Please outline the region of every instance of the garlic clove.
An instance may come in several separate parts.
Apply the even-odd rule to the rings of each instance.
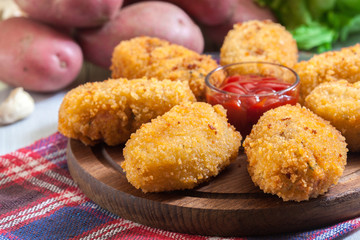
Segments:
[[[9,18],[14,17],[24,16],[26,15],[17,5],[14,1],[15,0],[0,0],[0,21],[5,20]]]
[[[5,101],[1,103],[0,108],[0,125],[10,124],[20,120],[28,116],[34,111],[35,105],[34,101],[30,94],[24,91],[22,87],[18,87],[11,91],[9,95]]]

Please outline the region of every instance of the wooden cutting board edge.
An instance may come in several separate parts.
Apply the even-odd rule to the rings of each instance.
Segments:
[[[245,209],[230,210],[224,209],[194,208],[174,205],[170,202],[150,199],[120,191],[97,179],[84,169],[78,159],[87,156],[90,161],[94,161],[94,156],[90,147],[86,147],[75,140],[69,140],[67,152],[68,166],[71,175],[87,197],[102,207],[123,218],[148,226],[170,231],[191,234],[228,237],[243,236],[253,236],[274,234],[308,230],[334,224],[360,215],[360,188],[354,189],[343,196],[339,194],[321,197],[300,203],[290,202],[282,203],[278,206],[261,209]],[[228,201],[214,198],[210,201]],[[191,201],[199,201],[195,195]],[[353,182],[358,179],[349,179]]]

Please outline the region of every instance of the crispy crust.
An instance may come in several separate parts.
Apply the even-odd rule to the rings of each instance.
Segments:
[[[239,148],[241,144],[241,135],[227,121],[225,109],[220,105],[212,106],[206,103],[200,102],[192,103],[188,102],[173,107],[170,111],[146,124],[143,124],[141,128],[132,134],[123,151],[125,160],[122,164],[128,180],[134,187],[142,189],[143,192],[155,192],[188,189],[192,188],[216,175],[231,162],[237,157]]]
[[[360,151],[360,81],[352,84],[344,80],[339,80],[339,81],[323,83],[317,86],[305,99],[305,105],[316,114],[327,120],[341,132],[344,136],[348,145],[349,151],[356,152]]]
[[[326,192],[332,184],[336,184],[342,174],[346,164],[347,154],[347,150],[344,137],[333,126],[304,107],[296,106],[286,105],[266,112],[254,127],[250,135],[248,135],[243,144],[248,160],[248,170],[253,182],[257,185],[266,193],[276,194],[285,201],[291,200],[298,201],[308,200],[310,198],[314,198]]]
[[[342,79],[344,79],[352,83],[360,80],[360,44],[356,44],[356,45],[344,48],[338,51],[331,51],[316,55],[307,61],[302,61],[295,65],[294,69],[298,74],[301,80],[300,87],[300,103],[303,104],[306,97],[315,87],[321,83],[326,82],[336,81]]]
[[[165,79],[187,81],[191,89],[198,100],[203,100],[205,85],[204,79],[207,74],[218,66],[217,62],[209,55],[201,55],[180,45],[172,44],[170,42],[156,38],[144,37],[137,37],[127,41],[122,41],[114,50],[112,60],[112,64],[110,68],[112,72],[112,78],[124,77],[129,79],[143,77],[154,77],[160,80]]]
[[[242,23],[235,24],[232,30],[229,31],[225,38],[220,51],[220,61],[221,65],[239,62],[254,61],[261,61],[277,63],[291,68],[297,63],[298,55],[297,45],[291,34],[281,25],[268,20],[261,21],[259,20],[253,20]]]
[[[142,124],[150,121],[151,119],[163,114],[179,103],[196,100],[187,83],[177,81],[150,79],[143,78],[131,80],[123,79],[111,79],[101,82],[90,82],[73,89],[65,95],[59,110],[58,130],[67,137],[81,140],[85,145],[93,145],[102,140],[109,145],[115,145],[123,143],[129,139],[131,133],[135,132]]]

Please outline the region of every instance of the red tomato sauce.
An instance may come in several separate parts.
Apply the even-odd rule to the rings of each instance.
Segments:
[[[278,107],[282,105],[289,104],[295,105],[298,101],[298,92],[297,88],[293,88],[287,91],[286,90],[293,84],[282,82],[282,80],[274,77],[266,77],[255,75],[238,75],[234,76],[228,77],[219,88],[220,89],[229,93],[214,92],[207,92],[206,98],[207,102],[213,105],[222,104],[227,111],[227,116],[229,121],[242,135],[244,137],[250,133],[253,125],[257,123],[262,114],[270,109]]]

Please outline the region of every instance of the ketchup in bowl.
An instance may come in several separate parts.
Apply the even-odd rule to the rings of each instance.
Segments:
[[[244,63],[232,64],[220,67],[210,72],[206,79],[207,90],[206,91],[206,98],[207,102],[213,105],[220,104],[227,110],[227,116],[229,121],[244,137],[250,133],[253,125],[256,124],[263,113],[271,109],[282,105],[289,104],[295,105],[298,101],[298,88],[299,80],[297,74],[292,70],[286,67],[280,65],[269,63],[256,63],[251,62]],[[215,75],[217,71],[222,71],[223,80],[219,81],[219,74]],[[242,66],[235,71],[234,70],[238,64]],[[272,71],[271,68],[276,68],[277,70]],[[249,63],[253,66],[246,67]],[[231,70],[228,68],[234,68]]]

